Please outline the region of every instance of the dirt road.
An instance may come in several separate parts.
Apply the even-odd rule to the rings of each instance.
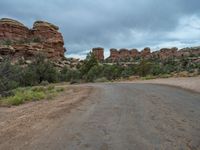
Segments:
[[[75,104],[71,103],[72,107],[69,112],[69,103],[64,103],[64,98],[59,106],[55,100],[51,105],[53,110],[54,104],[58,111],[53,111],[46,109],[42,112],[46,114],[42,116],[36,114],[40,112],[42,108],[38,109],[36,113],[30,106],[29,119],[21,120],[21,127],[19,123],[13,125],[8,122],[3,121],[2,117],[3,115],[3,109],[0,114],[1,116],[0,120],[4,122],[0,129],[0,149],[8,149],[53,150],[139,150],[149,150],[156,149],[172,150],[183,149],[200,150],[200,94],[182,89],[160,85],[132,83],[115,83],[113,84],[99,84],[83,85],[78,88],[85,89],[92,87],[92,91],[87,94],[77,93],[84,96],[84,100]],[[20,115],[23,119],[23,114],[17,115],[15,121],[20,119]],[[30,120],[34,115],[41,119]],[[48,103],[40,106],[50,105]]]

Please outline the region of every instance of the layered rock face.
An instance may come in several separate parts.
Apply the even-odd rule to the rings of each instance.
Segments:
[[[46,22],[40,21],[36,21],[33,26],[32,33],[33,38],[35,37],[41,40],[43,45],[43,48],[46,49],[47,54],[48,52],[48,57],[53,58],[65,57],[64,56],[64,54],[65,50],[63,46],[64,46],[64,43],[62,35],[59,31],[58,33],[59,28],[56,26],[52,24]]]
[[[144,58],[150,57],[151,54],[150,49],[151,48],[146,48],[140,52],[136,49],[132,49],[130,50],[123,48],[118,50],[116,49],[111,48],[113,49],[110,49],[110,57],[108,59],[115,61],[127,59],[139,57],[146,57]]]
[[[131,49],[130,52],[130,56],[134,58],[139,56],[140,55],[137,49]]]
[[[138,51],[135,49],[130,50],[130,51],[127,49],[123,48],[118,51],[118,50],[113,48],[111,49],[110,50],[110,55],[109,59],[113,60],[116,61],[114,60],[126,59],[132,57],[136,57],[138,55]]]
[[[58,27],[52,24],[46,22],[40,21],[36,21],[34,24],[32,29],[29,29],[21,23],[17,21],[11,19],[7,19],[5,18],[0,20],[0,55],[11,55],[9,56],[16,59],[21,57],[28,58],[32,57],[40,53],[51,59],[60,59],[64,57],[64,53],[65,51],[63,38],[60,32]]]
[[[111,50],[110,48],[110,57],[108,57],[112,60],[119,59],[119,53],[117,49],[112,48]]]
[[[141,51],[140,56],[144,58],[149,58],[151,54],[151,52],[150,48],[147,47],[145,48]]]
[[[104,48],[99,47],[97,48],[93,48],[92,51],[95,56],[97,60],[102,61],[104,60]]]
[[[200,56],[200,47],[188,48],[186,48],[178,50],[179,49],[175,47],[171,48],[163,48],[158,51],[151,52],[150,48],[146,47],[148,48],[144,48],[140,53],[137,49],[132,49],[130,50],[126,49],[122,49],[118,50],[113,48],[111,49],[110,50],[110,56],[106,59],[113,61],[119,61],[132,58],[132,59],[141,58],[147,59],[154,58],[158,58],[162,60],[170,58],[178,58],[186,56],[197,55],[195,56]]]
[[[17,21],[10,19],[9,19],[4,18],[0,20],[0,38],[1,42],[3,40],[12,40],[16,41],[15,40],[19,41],[20,40],[24,40],[29,38],[29,29],[26,27],[21,23]]]

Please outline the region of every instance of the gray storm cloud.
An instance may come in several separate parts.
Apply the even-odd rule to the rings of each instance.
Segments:
[[[104,47],[108,49],[113,47],[118,48],[142,48],[148,46],[154,49],[162,47],[168,47],[175,46],[179,47],[200,45],[200,0],[143,0],[66,0],[42,0],[38,1],[32,0],[0,0],[0,17],[10,17],[19,20],[30,27],[35,20],[46,20],[60,26],[60,29],[64,36],[66,48],[68,49],[67,55],[72,56],[76,56],[81,57],[93,47],[100,46]]]

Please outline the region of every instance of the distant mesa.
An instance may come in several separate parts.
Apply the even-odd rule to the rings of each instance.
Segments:
[[[50,23],[43,21],[37,21],[33,24],[33,28],[31,29],[30,29],[18,21],[11,19],[7,18],[3,18],[1,19],[0,20],[0,56],[4,56],[7,55],[11,57],[12,58],[18,58],[23,57],[27,58],[32,57],[40,53],[44,54],[47,58],[54,59],[60,59],[64,57],[64,52],[66,51],[64,47],[64,42],[62,34],[58,31],[59,29],[58,27]]]

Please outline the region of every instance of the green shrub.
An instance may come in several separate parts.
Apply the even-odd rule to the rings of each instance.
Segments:
[[[54,83],[58,81],[58,70],[54,67],[53,63],[47,60],[46,59],[43,55],[39,54],[41,55],[36,56],[36,58],[33,62],[33,63],[28,66],[29,69],[34,72],[34,77],[32,79],[37,81],[34,81],[40,84],[43,81],[48,81],[50,83]]]
[[[43,92],[47,89],[45,87],[41,86],[37,87],[33,87],[31,90],[35,92],[39,92],[43,91]]]
[[[5,102],[6,104],[11,105],[19,105],[25,102],[23,100],[22,98],[23,97],[21,97],[17,95],[6,99]]]
[[[160,74],[159,77],[162,78],[168,78],[172,76],[169,74]]]
[[[86,81],[92,82],[98,78],[101,77],[102,72],[103,68],[99,65],[95,65],[97,66],[94,66],[90,69],[88,73],[87,74],[86,73],[84,77]]]
[[[74,79],[70,81],[70,84],[76,84],[81,82],[78,80],[74,80]]]
[[[38,43],[42,42],[41,38],[37,37],[34,37],[32,40],[33,42]]]
[[[46,88],[48,89],[46,90],[51,91],[55,89],[55,86],[51,85]]]
[[[40,85],[45,86],[49,85],[49,82],[47,81],[42,81],[40,84]]]
[[[93,82],[108,82],[108,80],[104,77],[100,77],[102,78],[98,78]]]
[[[72,80],[79,80],[81,75],[80,76],[80,71],[78,70],[73,69],[69,69],[66,67],[64,67],[60,72],[60,78],[59,76],[60,81],[70,82]]]
[[[121,77],[123,78],[127,78],[133,75],[133,73],[134,73],[132,68],[130,67],[125,67],[121,73]]]
[[[8,39],[6,40],[5,40],[3,44],[8,46],[12,45],[12,41]]]
[[[123,68],[121,66],[117,65],[104,65],[103,71],[103,75],[102,76],[107,78],[107,80],[114,80],[121,77],[121,72],[122,74]]]
[[[142,60],[138,66],[138,74],[143,77],[148,75],[149,73],[150,75],[152,65],[153,64],[145,60]]]
[[[156,76],[148,75],[145,77],[140,78],[143,80],[147,80],[156,79],[157,77]]]
[[[57,88],[56,91],[59,92],[63,92],[64,90],[64,88],[60,87],[62,88]]]
[[[82,76],[86,76],[87,73],[88,75],[88,73],[92,67],[99,65],[98,64],[98,62],[96,58],[93,53],[90,52],[87,56],[83,63],[83,64],[80,69],[81,75]]]
[[[57,93],[65,91],[63,87],[59,87],[57,88],[53,86],[49,86],[47,87],[32,87],[22,88],[18,88],[14,90],[13,91],[14,95],[13,96],[5,97],[1,98],[0,101],[0,105],[4,105],[8,106],[13,105],[19,105],[24,103],[28,101],[37,101],[43,99],[52,99],[55,95],[56,97]]]
[[[46,98],[46,96],[44,92],[33,92],[32,95],[33,93],[32,97],[33,95],[32,99],[28,99],[30,100],[34,100],[35,101]]]
[[[21,72],[21,68],[17,65],[12,65],[9,59],[5,59],[1,64],[0,62],[0,95],[19,86],[20,84]]]

